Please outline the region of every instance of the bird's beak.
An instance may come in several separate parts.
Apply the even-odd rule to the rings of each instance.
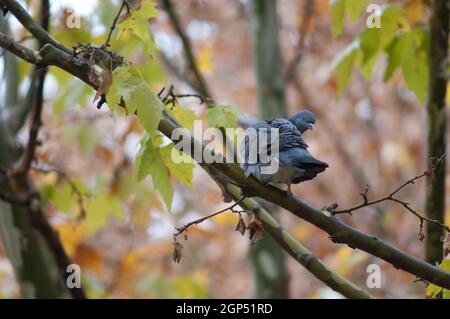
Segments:
[[[310,130],[314,130],[315,126],[314,124],[309,124],[309,128]]]

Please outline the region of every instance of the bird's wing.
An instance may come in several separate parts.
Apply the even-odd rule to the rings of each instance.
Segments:
[[[292,148],[296,148],[298,147],[307,149],[308,147],[304,140],[302,133],[290,122],[286,120],[286,123],[283,123],[278,127],[279,131],[279,148],[280,152]]]
[[[279,157],[280,163],[300,169],[302,172],[301,176],[297,176],[293,177],[292,183],[299,183],[314,178],[318,174],[324,171],[329,167],[327,163],[321,161],[316,159],[310,154],[306,148],[300,147],[294,147],[280,152]]]

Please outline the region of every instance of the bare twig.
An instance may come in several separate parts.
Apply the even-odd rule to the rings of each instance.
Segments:
[[[35,153],[36,149],[40,143],[38,139],[39,131],[42,125],[42,120],[43,102],[44,104],[43,95],[43,91],[47,68],[36,69],[37,75],[36,84],[34,89],[35,91],[34,96],[32,121],[29,133],[29,138],[27,146],[23,155],[20,159],[18,163],[13,169],[13,174],[27,174],[31,166],[32,162],[35,158]]]
[[[397,203],[401,205],[408,211],[420,219],[420,236],[421,238],[423,226],[424,221],[438,225],[444,229],[448,232],[450,232],[450,227],[438,221],[421,215],[411,208],[410,204],[395,197],[395,195],[407,186],[413,184],[418,180],[427,177],[434,178],[434,174],[437,166],[441,164],[447,155],[445,154],[440,157],[441,158],[433,159],[429,169],[420,175],[406,181],[399,186],[395,189],[389,194],[381,198],[374,200],[369,200],[368,195],[369,187],[367,186],[365,190],[360,194],[363,198],[363,202],[360,204],[350,208],[340,210],[336,210],[338,204],[334,204],[334,207],[328,207],[328,211],[333,215],[344,214],[351,214],[355,211],[362,209],[362,208],[378,204],[385,201],[392,201]]]
[[[184,32],[182,28],[181,23],[174,7],[171,0],[162,0],[164,6],[175,29],[183,44],[183,48],[187,62],[192,74],[192,78],[193,78],[196,84],[196,88],[199,93],[204,96],[211,96],[209,93],[208,87],[197,65],[195,57],[193,52],[192,45],[188,37]]]
[[[126,8],[129,13],[131,7],[127,0],[123,0],[120,8],[116,16],[115,17],[111,26],[106,40],[102,46],[104,48],[106,48],[110,46],[110,42],[112,37],[112,35],[116,27],[120,17],[124,9]]]
[[[209,105],[213,103],[213,101],[211,98],[197,94],[192,93],[188,94],[176,94],[174,90],[174,86],[172,85],[171,85],[168,90],[166,94],[163,96],[164,91],[165,93],[165,88],[162,89],[158,94],[162,101],[165,105],[171,104],[173,108],[174,107],[175,107],[178,101],[178,99],[187,98],[195,98],[199,100],[200,104],[205,104]]]
[[[224,209],[212,214],[202,218],[193,221],[181,227],[176,228],[177,232],[173,236],[173,241],[174,249],[172,255],[173,259],[177,264],[181,261],[183,245],[178,241],[178,237],[185,232],[192,226],[197,225],[211,218],[230,210],[234,213],[239,214],[241,220],[241,212],[234,209],[238,205],[243,202],[246,197],[244,195],[232,205]]]
[[[174,238],[178,237],[180,235],[186,231],[186,230],[192,226],[197,225],[211,218],[230,210],[233,211],[233,209],[241,203],[246,197],[244,195],[242,198],[237,201],[232,205],[224,209],[207,216],[204,217],[191,222],[181,227],[176,227],[177,232],[174,234]],[[242,212],[238,212],[236,213],[240,213]]]

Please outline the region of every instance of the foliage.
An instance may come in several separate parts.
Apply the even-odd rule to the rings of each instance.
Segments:
[[[429,284],[426,290],[426,297],[429,298],[435,298],[439,297],[445,299],[450,299],[450,290],[438,286],[434,284]],[[443,269],[447,271],[450,271],[450,259],[444,259],[439,266],[442,270]]]
[[[348,84],[352,74],[353,66],[357,68],[366,79],[371,79],[374,66],[381,55],[387,56],[387,64],[384,74],[384,81],[391,79],[396,69],[401,70],[407,86],[416,95],[420,102],[425,102],[428,86],[428,64],[427,59],[428,55],[429,33],[425,26],[421,24],[418,17],[422,18],[422,1],[413,1],[404,9],[387,5],[382,8],[380,18],[380,28],[371,28],[367,26],[361,30],[359,34],[348,47],[337,56],[334,62],[334,66],[337,82],[337,93],[340,97]],[[342,31],[346,12],[349,16],[354,18],[359,11],[359,7],[364,1],[355,1],[358,5],[351,4],[344,0],[333,1],[332,9],[333,15],[333,35],[338,36]],[[351,7],[354,11],[345,11],[346,7]]]
[[[207,110],[206,114],[206,118],[210,127],[225,128],[237,128],[237,117],[240,113],[236,107],[232,105],[214,105]]]

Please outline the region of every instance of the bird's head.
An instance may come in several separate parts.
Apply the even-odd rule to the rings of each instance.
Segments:
[[[302,133],[310,129],[312,130],[314,129],[315,121],[315,115],[311,112],[307,110],[306,110],[299,112],[294,115],[290,118],[289,119],[299,130]]]

